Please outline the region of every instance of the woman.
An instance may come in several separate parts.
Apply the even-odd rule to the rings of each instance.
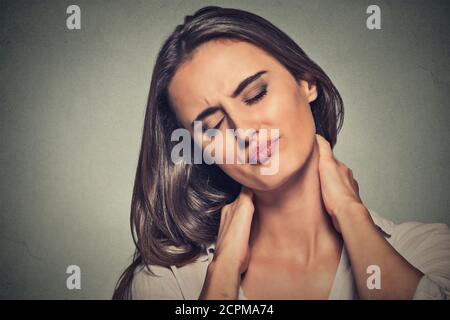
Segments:
[[[120,278],[113,299],[284,299],[444,299],[450,297],[450,231],[445,224],[402,223],[397,225],[365,207],[351,170],[335,158],[332,151],[343,120],[343,104],[340,95],[328,77],[293,40],[265,19],[245,11],[216,7],[204,7],[184,20],[163,44],[156,61],[151,83],[131,208],[131,223],[136,249],[133,261]],[[256,157],[257,163],[194,163],[187,161],[173,161],[173,132],[178,129],[188,130],[192,137],[192,146],[205,150],[215,138],[196,140],[207,135],[204,131],[196,133],[193,124],[198,119],[205,128],[215,129],[229,138],[229,129],[254,129],[253,134],[217,143],[218,149],[242,148],[245,158]],[[276,154],[280,163],[274,174],[262,175],[262,148],[271,157]],[[269,129],[278,129],[279,136],[259,140],[259,133]],[[265,142],[255,149],[254,139]]]

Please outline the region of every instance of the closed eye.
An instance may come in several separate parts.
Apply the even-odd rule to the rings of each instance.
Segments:
[[[213,129],[218,129],[223,121],[224,121],[225,117],[221,117],[223,118],[215,125]]]
[[[212,132],[209,132],[206,130],[211,129],[217,129],[215,130],[219,129],[219,128],[224,120],[225,120],[225,116],[212,128],[207,128],[209,129],[205,130],[205,134],[206,132],[207,136],[211,138],[212,133],[213,134]]]
[[[257,102],[263,98],[267,93],[267,85],[264,85],[262,88],[262,89],[256,96],[245,101],[246,106],[247,105],[251,105]]]

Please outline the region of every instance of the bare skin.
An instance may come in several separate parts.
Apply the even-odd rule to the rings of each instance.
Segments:
[[[310,103],[317,98],[316,83],[294,78],[278,61],[262,50],[248,43],[236,41],[210,41],[199,48],[192,58],[181,66],[170,83],[169,94],[175,114],[184,127],[192,132],[191,122],[209,106],[220,106],[220,109],[202,120],[211,128],[218,124],[221,131],[227,128],[280,128],[280,170],[276,175],[260,175],[259,164],[220,164],[220,168],[243,186],[241,193],[235,201],[222,209],[214,259],[209,265],[205,282],[199,299],[236,299],[241,285],[248,299],[325,299],[329,296],[344,243],[349,254],[359,295],[364,299],[408,299],[412,297],[422,274],[399,255],[378,231],[360,197],[358,185],[349,168],[335,158],[327,141],[316,133]],[[381,266],[383,286],[381,290],[368,290],[366,267],[373,264]],[[235,97],[230,94],[243,79],[262,70],[267,71]],[[256,103],[246,104],[253,97],[258,95],[266,85],[267,93]]]
[[[292,182],[284,184],[279,190],[272,190],[268,192],[255,192],[255,201],[258,214],[255,215],[250,242],[251,253],[250,263],[241,284],[247,298],[252,299],[327,299],[329,295],[340,259],[342,244],[342,239],[333,226],[329,216],[321,201],[320,186],[318,174],[318,148],[316,144],[311,156],[300,171],[292,178]],[[310,203],[305,203],[299,207],[299,194],[303,194],[302,199],[310,199]],[[278,207],[273,206],[278,202],[271,198],[275,196],[282,199]]]

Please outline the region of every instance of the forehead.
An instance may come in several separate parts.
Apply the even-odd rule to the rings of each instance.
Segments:
[[[170,82],[169,87],[169,94],[177,112],[185,113],[190,111],[195,112],[198,108],[202,109],[208,105],[213,105],[218,98],[222,96],[231,94],[240,81],[257,72],[263,70],[272,70],[277,67],[277,61],[263,50],[252,44],[243,41],[219,39],[210,41],[202,45],[197,49],[192,58],[181,65]]]

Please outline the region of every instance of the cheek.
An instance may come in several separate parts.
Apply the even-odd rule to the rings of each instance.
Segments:
[[[302,168],[312,149],[315,137],[315,128],[314,119],[312,114],[310,105],[304,96],[300,95],[300,91],[293,90],[289,90],[289,92],[279,95],[276,102],[280,108],[276,117],[277,121],[280,125],[280,133],[283,138],[282,145],[280,151],[280,178],[287,176]]]
[[[273,121],[274,126],[279,127],[281,135],[285,137],[285,143],[288,149],[295,149],[298,151],[305,148],[305,141],[307,145],[311,137],[315,132],[314,121],[309,103],[304,96],[301,95],[300,91],[291,87],[285,91],[280,89],[267,101],[268,105],[268,113],[266,116]]]
[[[272,95],[268,94],[266,102],[266,112],[265,117],[269,119],[278,124],[281,128],[288,124],[288,125],[296,120],[301,113],[305,106],[305,102],[303,98],[295,88],[290,85],[286,85],[285,87],[281,86],[273,88]]]
[[[315,126],[313,117],[308,105],[307,105],[297,113],[295,118],[291,123],[289,132],[286,132],[286,151],[282,160],[281,161],[281,167],[285,167],[289,171],[301,169],[312,151],[315,138]]]

